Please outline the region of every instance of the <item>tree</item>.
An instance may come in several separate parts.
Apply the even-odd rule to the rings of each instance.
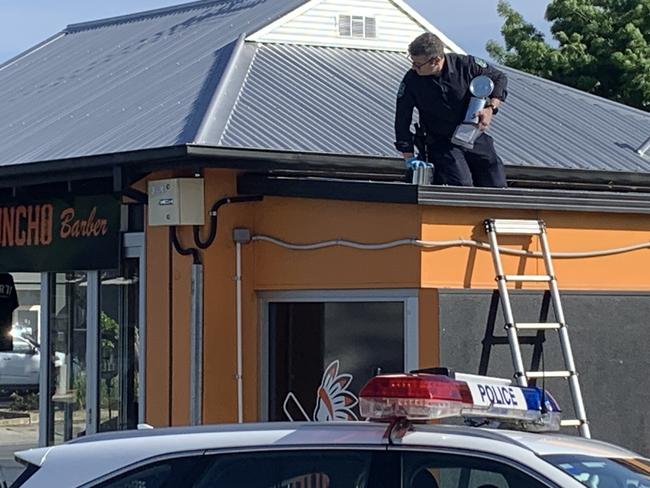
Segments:
[[[505,43],[505,47],[492,40],[487,43],[486,49],[493,59],[502,64],[594,94],[645,110],[650,112],[650,0],[551,0],[546,11],[546,18],[551,24],[551,31],[558,45],[554,48],[546,42],[544,34],[527,21],[504,0],[499,0],[497,11],[505,20],[501,30]]]

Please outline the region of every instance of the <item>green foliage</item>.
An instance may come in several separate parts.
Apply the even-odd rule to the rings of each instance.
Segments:
[[[101,343],[101,348],[104,349],[114,350],[118,342],[119,326],[118,322],[101,310],[100,317]]]
[[[38,393],[28,393],[20,394],[15,392],[10,395],[11,402],[8,408],[12,411],[18,411],[22,412],[29,411],[37,411],[39,408],[39,400]]]
[[[504,21],[501,31],[506,45],[501,45],[492,39],[485,47],[495,61],[520,70],[645,110],[650,112],[650,0],[551,0],[546,11],[546,18],[551,24],[551,31],[559,46],[553,47],[547,43],[542,33],[529,23],[504,0],[500,0],[496,9]]]

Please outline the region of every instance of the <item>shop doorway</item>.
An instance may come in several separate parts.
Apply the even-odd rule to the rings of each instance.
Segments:
[[[121,264],[119,270],[96,270],[79,273],[44,273],[41,285],[42,347],[52,359],[41,364],[40,416],[39,437],[39,445],[58,444],[74,438],[92,433],[135,428],[142,418],[144,392],[142,363],[144,347],[144,307],[142,301],[144,294],[144,236],[140,233],[124,234]]]
[[[351,420],[358,418],[358,392],[369,378],[378,373],[394,373],[417,368],[417,293],[410,290],[294,292],[265,293],[261,295],[261,311],[263,338],[263,350],[262,405],[261,418],[273,421],[287,420],[304,421]]]

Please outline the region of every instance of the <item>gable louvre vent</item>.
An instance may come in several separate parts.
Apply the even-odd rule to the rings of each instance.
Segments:
[[[377,38],[376,20],[374,17],[370,17],[346,15],[339,15],[339,20],[338,24],[339,36],[343,37],[360,38]]]

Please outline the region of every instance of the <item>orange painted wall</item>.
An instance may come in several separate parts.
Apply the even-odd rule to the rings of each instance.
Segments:
[[[235,273],[235,245],[232,240],[233,227],[247,227],[256,235],[267,235],[293,243],[310,243],[337,238],[372,243],[408,238],[441,241],[456,239],[486,240],[482,226],[484,218],[543,218],[548,224],[552,251],[589,251],[650,241],[650,217],[583,213],[515,211],[406,205],[267,197],[263,202],[225,205],[220,209],[217,238],[211,247],[202,253],[204,265],[204,376],[203,420],[207,423],[234,422],[237,414]],[[439,363],[438,288],[494,288],[494,272],[489,252],[463,247],[451,247],[428,251],[409,245],[377,252],[337,247],[313,251],[288,250],[266,242],[254,242],[243,246],[242,257],[244,420],[258,420],[260,364],[260,336],[257,292],[265,290],[419,288],[420,364],[428,366]],[[169,246],[167,227],[148,228],[147,233],[147,385],[146,420],[154,425],[182,424],[189,422],[189,325],[191,258],[173,253],[172,343],[171,380],[169,355],[170,349],[168,275]],[[561,289],[650,290],[650,274],[643,271],[650,259],[650,251],[646,249],[627,254],[579,260],[554,260]],[[205,170],[205,212],[218,199],[236,194],[236,174],[227,170]],[[540,259],[508,257],[504,259],[509,273],[542,273]],[[192,245],[191,228],[182,228],[178,234],[185,247]],[[521,239],[513,238],[504,242],[521,243]],[[169,177],[161,173],[151,179]],[[534,242],[529,249],[538,250]]]
[[[288,250],[266,242],[255,242],[255,285],[257,290],[376,288],[419,288],[420,263],[419,250],[408,245],[385,250],[371,251],[340,247],[308,251]],[[338,238],[367,243],[378,243],[419,236],[419,214],[417,206],[319,200],[278,198],[268,198],[258,209],[255,230],[256,234],[265,234],[293,243],[314,243]]]
[[[613,214],[587,213],[514,211],[469,208],[461,209],[427,207],[422,210],[422,239],[434,241],[461,239],[472,239],[487,242],[482,223],[485,218],[501,218],[542,219],[547,223],[549,245],[552,252],[588,252],[650,242],[650,216],[637,216]],[[553,261],[560,289],[593,290],[650,290],[650,273],[643,272],[650,262],[650,248],[637,251],[610,256],[575,259],[557,259]],[[490,252],[467,247],[452,247],[422,252],[422,286],[436,288],[494,288],[495,275]],[[503,256],[504,271],[509,274],[544,274],[543,259],[513,256]],[[508,236],[498,241],[517,249],[527,248],[532,251],[539,251],[538,240]],[[538,284],[525,284],[523,288],[533,288],[543,286]]]
[[[169,248],[166,244],[168,232],[166,227],[148,227],[146,233],[147,272],[146,302],[146,357],[145,384],[146,390],[145,413],[146,421],[152,425],[159,426],[169,425],[169,407],[170,393],[169,370],[169,350],[168,289],[165,285],[168,281],[168,270]]]
[[[233,227],[247,227],[255,234],[268,234],[290,242],[309,243],[336,237],[367,242],[383,242],[407,236],[418,238],[420,217],[417,206],[356,203],[302,199],[266,198],[263,202],[225,205],[219,211],[217,238],[211,247],[202,253],[204,265],[204,376],[203,420],[207,423],[236,421],[237,399],[236,367],[235,248],[232,238]],[[257,291],[266,290],[364,288],[417,288],[419,283],[420,262],[418,249],[406,246],[388,250],[369,252],[351,249],[335,248],[307,252],[291,251],[263,242],[255,242],[242,247],[243,344],[244,420],[258,419],[259,361],[259,329]],[[172,381],[169,381],[168,258],[169,247],[166,227],[147,229],[147,317],[147,421],[155,425],[182,424],[189,422],[189,319],[191,259],[173,253]],[[235,173],[223,170],[205,170],[206,211],[218,199],[236,194]],[[186,248],[192,244],[191,229],[179,228],[179,239]],[[151,180],[169,176],[160,174],[151,176]],[[171,415],[168,407],[171,387]],[[207,236],[207,225],[202,234]]]

